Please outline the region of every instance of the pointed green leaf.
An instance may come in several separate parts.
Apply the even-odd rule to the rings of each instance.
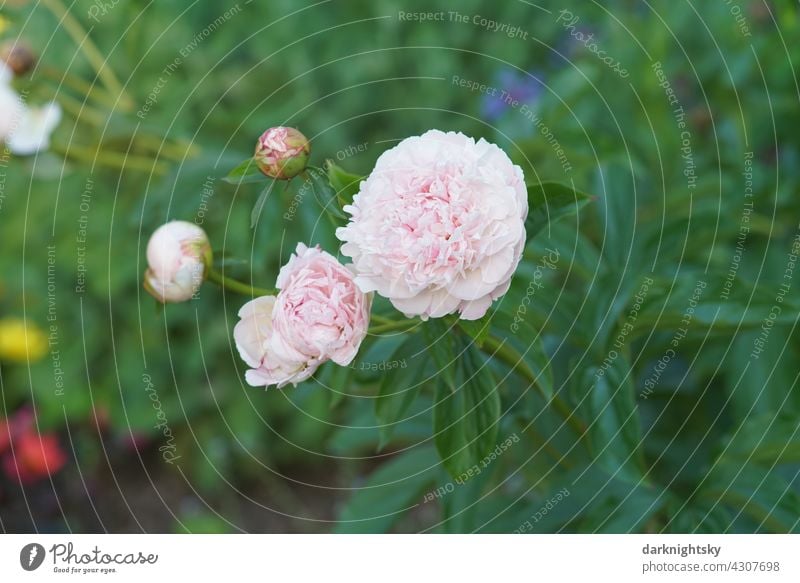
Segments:
[[[390,371],[384,374],[375,403],[375,411],[376,417],[381,425],[380,431],[381,437],[380,450],[384,447],[391,437],[397,423],[401,421],[422,388],[422,381],[427,371],[426,365],[427,353],[418,336],[411,336],[393,352],[390,362],[398,365]]]
[[[458,476],[479,463],[496,445],[501,408],[498,389],[487,364],[474,345],[470,345],[459,357],[455,390],[451,390],[447,383],[441,379],[437,382],[435,392],[434,426],[435,442],[445,467],[452,476]]]
[[[262,191],[253,208],[251,214],[251,228],[255,228],[255,227],[272,190],[275,182],[270,182]]]
[[[360,188],[360,183],[366,178],[346,171],[329,159],[326,163],[327,174],[330,185],[335,190],[336,194],[337,200],[341,208],[352,203],[353,198],[358,192]]]
[[[245,160],[238,165],[226,176],[221,179],[225,182],[234,185],[261,182],[270,179],[261,172],[253,158],[250,158]]]
[[[568,185],[555,182],[543,182],[527,186],[528,193],[529,211],[525,224],[527,235],[527,240],[531,239],[549,224],[565,216],[578,213],[581,208],[595,198]]]
[[[430,485],[437,472],[431,471],[437,467],[439,462],[433,447],[423,446],[414,448],[392,458],[371,475],[365,484],[352,495],[341,512],[335,533],[383,533],[390,529],[394,522],[405,513],[418,505],[418,500],[426,487]]]

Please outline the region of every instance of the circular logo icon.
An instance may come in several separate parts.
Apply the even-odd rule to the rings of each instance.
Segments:
[[[30,543],[23,547],[20,553],[20,563],[23,569],[27,571],[33,571],[40,567],[45,558],[45,550],[43,546],[37,543]]]

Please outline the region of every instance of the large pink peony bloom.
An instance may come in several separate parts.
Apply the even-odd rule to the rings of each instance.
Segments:
[[[477,142],[460,133],[432,130],[419,137],[408,138],[381,155],[372,173],[362,184],[352,204],[344,208],[352,216],[348,225],[337,230],[337,237],[344,242],[340,251],[353,259],[357,283],[364,292],[374,291],[390,299],[395,307],[407,316],[439,317],[456,312],[465,320],[481,319],[494,300],[506,292],[522,254],[526,236],[524,222],[528,213],[527,196],[523,173],[500,148],[482,139]]]
[[[241,357],[253,369],[246,371],[246,381],[253,386],[297,384],[311,377],[319,366],[327,360],[332,360],[340,365],[347,365],[353,360],[367,331],[370,315],[371,295],[362,293],[355,284],[353,274],[332,256],[316,247],[310,249],[301,243],[288,263],[282,267],[277,280],[278,295],[257,298],[244,305],[239,313],[240,320],[234,328],[234,339]]]

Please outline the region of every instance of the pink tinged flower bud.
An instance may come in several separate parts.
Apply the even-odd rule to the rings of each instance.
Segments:
[[[212,261],[212,249],[204,230],[195,224],[184,221],[172,221],[161,226],[152,234],[147,247],[148,268],[144,277],[144,288],[161,303],[186,301],[192,298],[204,281],[207,268]]]
[[[259,138],[256,148],[254,158],[262,173],[272,178],[286,180],[293,178],[305,170],[310,154],[310,144],[307,138],[297,129],[278,126],[269,129]]]
[[[494,300],[505,294],[521,257],[526,237],[524,222],[528,212],[527,193],[523,173],[500,148],[482,139],[477,142],[460,133],[432,130],[419,137],[407,138],[381,156],[369,178],[362,182],[352,204],[343,209],[352,216],[347,226],[338,229],[336,235],[342,242],[341,254],[352,258],[358,286],[365,292],[377,291],[408,317],[435,318],[458,312],[463,320],[481,319]]]
[[[368,329],[372,296],[360,291],[355,283],[353,273],[335,258],[317,247],[309,248],[301,243],[288,263],[281,269],[277,281],[278,295],[261,297],[244,304],[239,313],[240,320],[234,328],[234,339],[241,357],[252,368],[246,372],[246,381],[252,386],[261,386],[297,384],[311,377],[322,363],[331,360],[343,366],[352,362]]]

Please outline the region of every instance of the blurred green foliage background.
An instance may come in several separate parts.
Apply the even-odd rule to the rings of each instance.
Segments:
[[[3,40],[23,39],[40,58],[35,71],[17,83],[32,102],[56,98],[66,111],[49,152],[5,161],[0,211],[2,315],[24,318],[58,340],[42,358],[29,364],[2,361],[2,418],[32,407],[40,431],[56,432],[69,458],[63,470],[33,485],[0,481],[0,523],[5,531],[237,531],[280,532],[379,531],[492,532],[783,532],[797,530],[800,517],[800,411],[797,273],[786,275],[800,219],[797,64],[800,60],[800,13],[797,2],[752,0],[705,3],[623,0],[608,2],[363,0],[169,3],[138,0],[104,4],[80,0],[69,11],[84,26],[131,100],[101,104],[73,81],[95,82],[93,67],[46,4],[17,2],[0,5],[8,25]],[[227,273],[268,288],[299,240],[338,250],[332,227],[311,195],[302,198],[291,221],[284,218],[301,183],[269,199],[256,229],[248,228],[257,188],[227,185],[218,179],[251,153],[258,134],[273,125],[297,126],[312,140],[315,164],[330,158],[354,173],[367,174],[380,154],[398,140],[434,127],[486,138],[505,149],[530,179],[562,181],[597,197],[577,214],[553,223],[536,236],[498,312],[513,318],[534,281],[539,282],[518,334],[496,326],[589,427],[581,440],[519,376],[493,361],[503,415],[497,439],[520,438],[477,476],[454,486],[431,443],[432,389],[424,385],[391,436],[380,436],[374,398],[386,377],[399,386],[411,382],[406,373],[371,370],[372,364],[390,360],[402,337],[371,339],[349,371],[326,365],[317,379],[295,388],[263,392],[246,386],[230,333],[243,298],[206,285],[196,301],[159,309],[140,285],[147,236],[168,218],[202,222]],[[521,28],[516,38],[475,21],[475,16]],[[443,21],[409,22],[399,14],[443,11]],[[487,95],[493,86],[521,102],[513,107]],[[170,441],[155,416],[154,392],[169,425]],[[593,51],[591,43],[629,73],[624,78]],[[76,288],[85,252],[85,291]],[[556,254],[555,266],[541,269],[541,259]],[[769,329],[758,359],[752,350]],[[776,298],[786,282],[791,288],[781,303]],[[56,368],[63,369],[63,392],[58,389]],[[165,445],[180,459],[165,462]],[[691,324],[681,325],[691,305]],[[468,21],[451,21],[450,10]]]

